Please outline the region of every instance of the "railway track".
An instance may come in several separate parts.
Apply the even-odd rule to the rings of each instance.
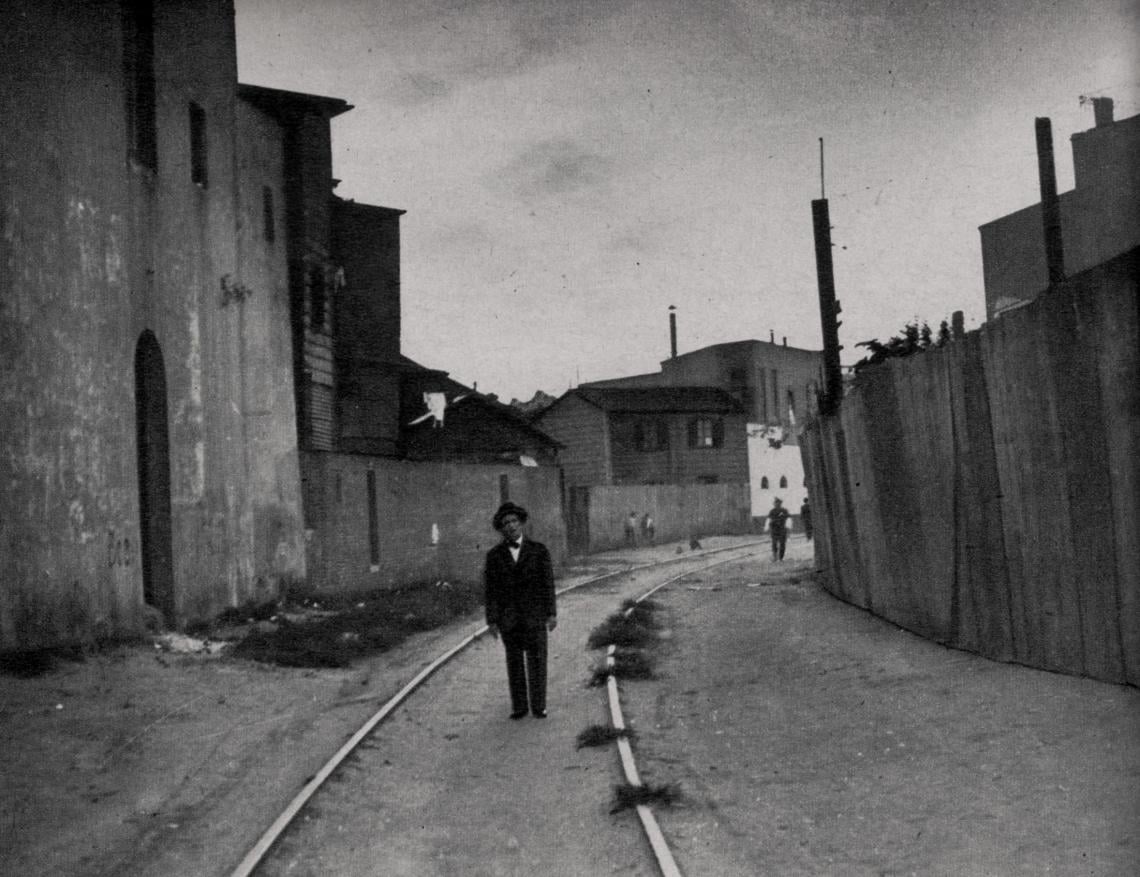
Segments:
[[[306,783],[263,833],[231,873],[231,877],[245,877],[255,874],[288,829],[344,763],[381,726],[395,715],[401,706],[433,676],[484,637],[488,631],[484,625],[457,642],[428,663],[402,688],[374,712],[359,728]],[[640,601],[669,584],[707,569],[753,556],[759,543],[747,543],[706,552],[697,557],[687,555],[602,574],[558,590],[559,596],[604,583],[613,583],[628,577],[674,567],[683,567],[683,571],[655,584],[634,599]],[[638,814],[659,871],[668,877],[679,873],[649,807],[638,807]],[[619,752],[627,782],[639,782],[628,741],[623,740]],[[619,728],[623,722],[615,679],[612,674],[609,678],[611,721]]]

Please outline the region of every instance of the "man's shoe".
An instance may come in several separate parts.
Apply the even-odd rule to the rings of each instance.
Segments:
[[[534,710],[532,715],[536,718],[547,718],[547,712],[544,708],[543,710]]]
[[[526,709],[521,711],[516,711],[511,713],[509,717],[510,719],[515,720],[521,719],[527,715]]]

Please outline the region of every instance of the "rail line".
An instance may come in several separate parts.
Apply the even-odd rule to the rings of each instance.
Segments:
[[[351,753],[414,692],[441,668],[488,633],[488,627],[484,625],[433,659],[369,718],[306,783],[232,871],[229,877],[250,877],[297,815]],[[692,554],[605,573],[560,589],[556,592],[557,596],[607,580],[659,567],[694,559]],[[643,600],[664,586],[694,573],[742,558],[729,557],[684,573],[662,582],[639,597],[637,601]],[[651,829],[645,828],[663,875],[673,877],[681,872],[664,870],[658,851],[658,843],[662,844],[669,862],[671,857],[658,828],[655,837],[648,834]],[[707,551],[698,558],[752,549],[763,543],[751,542]],[[615,686],[614,702],[616,703],[616,684],[611,673],[608,684]],[[648,818],[653,819],[651,810]]]
[[[651,807],[646,804],[638,804],[636,809],[641,825],[654,856],[659,870],[663,877],[681,877],[681,872]],[[627,727],[620,703],[620,693],[616,675],[612,672],[615,666],[615,645],[610,645],[607,650],[606,664],[610,672],[607,678],[607,695],[611,718],[611,724],[615,731],[625,731]],[[616,740],[621,764],[627,783],[638,788],[643,785],[640,778],[629,737],[623,733]],[[644,601],[663,588],[696,572],[700,572],[740,559],[732,556],[704,566],[697,570],[689,571],[659,583],[633,600],[635,604]],[[634,611],[631,605],[624,613],[627,617]]]

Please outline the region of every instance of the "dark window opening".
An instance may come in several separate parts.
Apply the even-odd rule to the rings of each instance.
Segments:
[[[779,488],[786,489],[788,486],[788,482],[786,476],[781,476],[779,483]]]
[[[718,476],[705,474],[697,476],[697,483],[702,484],[714,484],[718,483]]]
[[[769,480],[766,475],[761,478],[760,486],[763,491],[769,489]]]
[[[510,499],[509,481],[509,477],[506,473],[499,476],[499,482],[500,504],[505,503]]]
[[[370,564],[374,567],[379,566],[380,558],[379,524],[378,517],[377,498],[376,475],[374,470],[368,470],[367,475],[368,529],[369,539]]]
[[[194,183],[205,188],[208,184],[207,136],[205,111],[199,104],[191,102],[189,108],[190,141],[191,155],[191,178]]]
[[[325,326],[327,315],[327,290],[323,268],[318,267],[311,270],[309,277],[309,327],[316,330]]]
[[[668,447],[668,432],[666,423],[659,419],[651,419],[636,422],[634,426],[634,444],[638,451],[645,452],[653,452],[663,450]]]
[[[157,170],[156,93],[154,63],[154,13],[152,0],[124,0],[122,7],[127,116],[131,157],[152,171]]]
[[[787,405],[790,417],[790,418],[794,418],[795,404],[795,395],[793,390],[789,389],[787,391]]]
[[[263,232],[264,240],[271,243],[275,241],[276,236],[275,223],[275,216],[273,190],[268,186],[263,186],[262,193]]]

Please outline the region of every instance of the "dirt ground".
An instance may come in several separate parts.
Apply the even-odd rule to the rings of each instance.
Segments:
[[[638,735],[635,746],[645,782],[679,784],[684,802],[658,815],[684,874],[778,875],[1088,875],[1129,877],[1140,873],[1140,690],[993,662],[929,642],[828,596],[812,580],[806,545],[794,542],[785,563],[734,564],[666,588],[656,596],[673,631],[654,681],[622,684],[626,713]]]
[[[637,731],[639,764],[647,781],[680,783],[685,801],[660,817],[685,874],[1136,874],[1140,868],[1140,691],[990,662],[925,642],[826,596],[810,580],[809,548],[797,538],[781,571],[756,563],[681,582],[659,595],[673,630],[656,681],[622,683],[627,715]],[[227,875],[271,819],[358,726],[440,651],[479,626],[478,616],[414,638],[378,658],[346,670],[294,670],[149,646],[99,654],[37,679],[0,678],[0,873],[27,875]],[[602,571],[673,554],[667,547],[590,558],[591,569],[568,570],[562,584]],[[731,540],[706,540],[706,549],[731,545]]]
[[[227,875],[299,789],[373,712],[446,648],[482,625],[479,613],[436,631],[417,635],[395,649],[345,670],[290,669],[233,659],[218,651],[184,653],[187,642],[176,637],[165,641],[173,650],[152,644],[92,654],[83,662],[63,663],[50,674],[27,680],[0,674],[0,874],[94,877],[101,875]],[[560,587],[606,571],[675,556],[676,545],[591,556],[588,566],[568,567],[559,581]],[[725,537],[704,541],[708,551],[753,540]]]

